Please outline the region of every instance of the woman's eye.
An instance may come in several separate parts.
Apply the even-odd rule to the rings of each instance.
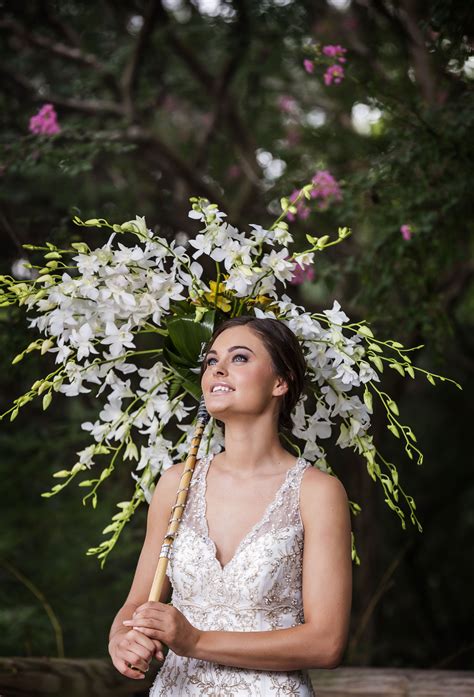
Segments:
[[[247,356],[243,354],[235,354],[232,360],[236,359],[237,358],[243,358],[245,362],[246,360],[247,362]],[[206,360],[206,366],[207,366],[211,365],[210,361],[217,360],[213,357],[211,357]]]

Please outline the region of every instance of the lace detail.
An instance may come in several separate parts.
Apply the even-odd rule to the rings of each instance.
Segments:
[[[167,572],[173,589],[172,602],[193,625],[203,630],[244,631],[263,631],[293,627],[304,622],[302,599],[302,560],[304,533],[299,504],[301,479],[309,463],[300,457],[287,472],[285,479],[260,519],[241,540],[232,557],[223,567],[218,559],[215,543],[210,539],[206,515],[206,477],[213,454],[201,459],[195,466],[181,523],[172,547]],[[307,671],[269,671],[244,669],[191,658],[180,657],[170,650],[150,692],[150,697],[168,696],[245,697],[314,697]]]

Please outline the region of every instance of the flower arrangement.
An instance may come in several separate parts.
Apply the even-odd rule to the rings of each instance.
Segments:
[[[386,367],[406,376],[424,375],[432,384],[449,379],[413,365],[410,355],[414,348],[406,348],[398,341],[377,339],[366,322],[351,322],[336,300],[331,309],[312,313],[293,303],[283,290],[295,276],[312,266],[318,253],[344,240],[352,231],[341,226],[335,238],[306,235],[309,247],[303,251],[290,253],[288,247],[294,242],[285,218],[296,215],[299,198],[312,199],[317,181],[302,187],[294,200],[281,199],[281,214],[268,229],[254,223],[246,234],[224,220],[228,216],[205,198],[191,198],[190,218],[200,222],[202,230],[184,246],[165,239],[149,230],[143,217],[120,224],[111,224],[104,219],[74,220],[77,226],[106,228],[112,231],[104,246],[91,250],[85,242],[77,242],[64,249],[47,242],[45,246],[23,245],[44,253],[44,265],[33,267],[37,277],[25,282],[9,276],[0,276],[0,307],[16,304],[29,310],[29,327],[41,334],[11,361],[15,364],[33,351],[54,354],[56,368],[38,380],[1,417],[15,419],[21,408],[39,396],[46,410],[56,392],[72,397],[93,391],[102,400],[97,420],[81,424],[93,441],[81,451],[71,469],[55,472],[53,477],[62,480],[41,496],[55,496],[82,472],[87,475],[78,485],[89,490],[82,501],[97,506],[99,488],[118,466],[130,467],[135,484],[131,499],[117,503],[119,509],[103,532],[108,538],[86,552],[101,559],[102,566],[140,503],[150,500],[160,472],[185,459],[195,419],[195,407],[200,398],[199,373],[203,347],[222,320],[244,314],[276,318],[288,325],[301,341],[309,372],[308,388],[294,409],[292,433],[280,433],[290,449],[322,470],[334,474],[322,443],[336,432],[339,448],[350,448],[364,458],[369,476],[382,485],[385,501],[406,526],[400,499],[407,505],[411,521],[421,531],[414,500],[400,485],[397,467],[380,453],[370,431],[374,400],[379,400],[385,411],[389,431],[402,442],[408,458],[421,464],[422,456],[411,428],[400,422],[398,406],[380,386],[380,376]],[[223,434],[214,419],[209,420],[200,445],[200,453],[217,452],[223,445]],[[355,515],[362,509],[351,500],[350,508]],[[353,559],[359,563],[353,537]],[[98,458],[106,464],[99,470]]]

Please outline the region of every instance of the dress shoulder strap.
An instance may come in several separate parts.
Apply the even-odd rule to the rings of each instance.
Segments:
[[[255,536],[259,536],[266,533],[289,527],[295,527],[303,529],[303,525],[300,512],[300,490],[302,477],[306,469],[311,465],[302,458],[298,458],[294,466],[288,471],[287,476],[283,484],[269,508],[261,523],[255,531]]]

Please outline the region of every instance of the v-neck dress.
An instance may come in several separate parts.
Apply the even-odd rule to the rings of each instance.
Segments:
[[[229,562],[223,567],[217,558],[216,546],[210,538],[206,516],[206,477],[213,454],[201,459],[195,466],[182,519],[171,550],[167,571],[173,591],[171,601],[195,627],[203,630],[248,632],[284,629],[304,623],[302,596],[302,564],[304,537],[299,501],[302,476],[310,463],[300,457],[287,472],[285,479],[261,518],[243,538]],[[177,655],[170,649],[150,691],[150,697],[204,696],[213,697],[315,697],[308,674],[306,670],[284,671],[252,670]]]

